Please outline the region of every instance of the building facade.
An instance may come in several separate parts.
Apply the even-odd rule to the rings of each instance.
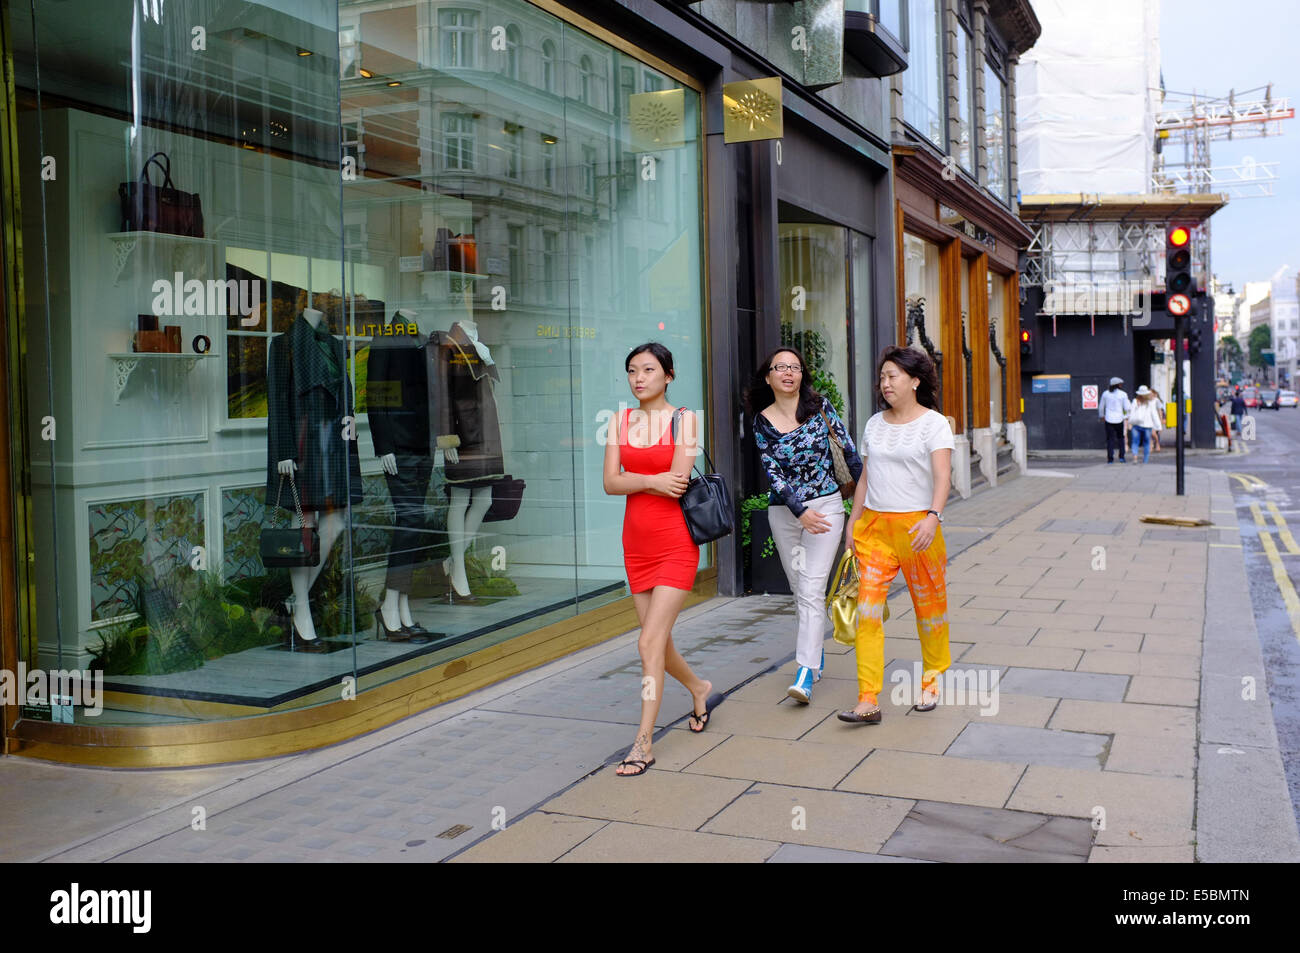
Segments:
[[[995,484],[1024,468],[1025,434],[1021,416],[1018,321],[1018,267],[1029,233],[1017,217],[1016,76],[1018,58],[1037,41],[1040,26],[1029,3],[958,0],[908,0],[909,67],[891,80],[890,116],[895,178],[894,229],[898,249],[896,339],[927,350],[940,367],[943,412],[952,419],[957,444],[953,457],[954,487],[965,497],[980,483]]]
[[[533,0],[261,0],[220,4],[203,23],[168,4],[3,4],[4,47],[13,67],[3,104],[5,465],[0,523],[0,667],[103,672],[102,713],[50,698],[4,703],[5,751],[101,765],[183,765],[270,756],[347,738],[636,626],[621,561],[622,501],[602,493],[601,465],[610,420],[629,403],[623,356],[643,340],[662,341],[676,358],[670,400],[699,412],[706,449],[738,498],[763,490],[742,410],[741,388],[770,348],[793,339],[818,356],[818,381],[858,432],[872,409],[873,355],[899,331],[889,79],[908,60],[906,3],[658,3]],[[726,83],[780,78],[780,138],[727,142]],[[746,591],[740,532],[704,548],[694,599]],[[990,176],[1009,215],[1012,155],[1005,132],[992,160],[984,143],[971,147],[967,177]],[[979,4],[963,13],[1002,74],[1017,42],[981,25]],[[315,524],[315,566],[274,549],[299,522]],[[959,254],[986,255],[979,240],[938,221]],[[953,198],[947,205],[988,215],[990,208]],[[1006,245],[988,260],[1013,267]]]

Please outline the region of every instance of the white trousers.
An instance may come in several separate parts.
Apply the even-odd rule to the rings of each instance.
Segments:
[[[796,662],[800,666],[816,669],[820,666],[825,633],[828,623],[825,611],[826,584],[837,552],[843,542],[845,521],[842,497],[838,493],[808,501],[804,505],[828,519],[831,525],[827,532],[819,534],[809,533],[784,504],[769,507],[769,522],[775,545],[796,601],[798,624]]]

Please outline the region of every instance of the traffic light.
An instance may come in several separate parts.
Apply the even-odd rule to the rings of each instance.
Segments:
[[[1170,226],[1167,231],[1166,275],[1165,279],[1166,295],[1166,309],[1172,316],[1181,317],[1191,313],[1191,297],[1194,292],[1192,270],[1191,239],[1191,226],[1176,224]]]
[[[1020,332],[1020,352],[1022,357],[1029,356],[1033,354],[1033,344],[1031,332],[1027,329],[1022,328]]]
[[[1202,342],[1202,328],[1196,327],[1189,330],[1188,343],[1188,349],[1191,354],[1197,354],[1200,350]]]

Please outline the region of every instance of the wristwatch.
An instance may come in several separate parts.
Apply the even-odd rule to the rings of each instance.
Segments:
[[[941,524],[943,521],[943,517],[941,513],[936,510],[931,509],[927,510],[927,514],[934,514]]]

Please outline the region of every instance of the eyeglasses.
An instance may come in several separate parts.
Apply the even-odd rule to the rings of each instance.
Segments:
[[[797,364],[791,364],[779,363],[771,366],[770,370],[780,373],[801,373],[802,367]]]

